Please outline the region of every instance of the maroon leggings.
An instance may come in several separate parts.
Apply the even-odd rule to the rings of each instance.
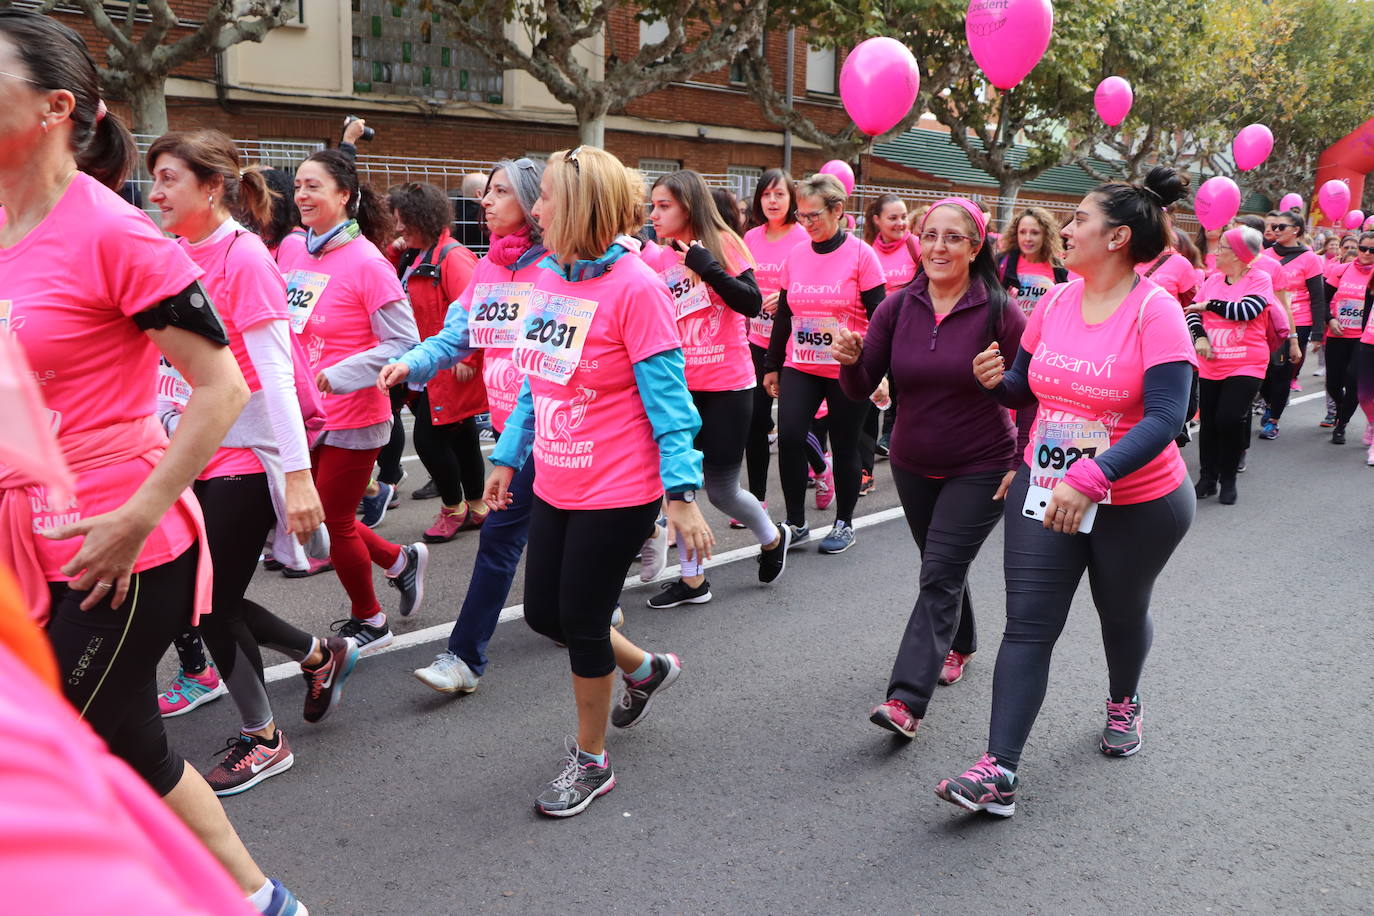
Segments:
[[[379,449],[351,450],[324,445],[315,450],[313,457],[314,478],[325,515],[325,524],[331,539],[330,557],[337,575],[351,601],[351,616],[361,619],[371,617],[381,610],[373,584],[371,565],[375,564],[385,569],[390,568],[399,557],[401,548],[384,539],[356,520],[356,509],[366,490]]]

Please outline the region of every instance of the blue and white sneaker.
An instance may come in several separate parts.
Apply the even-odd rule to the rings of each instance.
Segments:
[[[1272,440],[1278,438],[1279,434],[1279,424],[1275,421],[1270,419],[1263,422],[1261,430],[1258,435],[1258,438],[1264,440]]]
[[[836,554],[841,553],[853,546],[856,539],[853,528],[849,523],[837,519],[831,530],[821,542],[819,552],[823,554]]]
[[[370,496],[364,496],[362,503],[363,510],[361,520],[363,524],[369,528],[377,528],[384,518],[387,511],[391,506],[392,498],[396,491],[395,487],[379,480],[377,494]]]
[[[275,879],[269,879],[272,887],[272,895],[267,907],[258,911],[264,916],[309,916],[307,908],[295,898],[291,891]]]

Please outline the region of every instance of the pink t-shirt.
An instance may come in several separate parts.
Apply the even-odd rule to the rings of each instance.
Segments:
[[[1195,353],[1179,302],[1147,279],[1140,281],[1108,320],[1089,326],[1082,316],[1082,281],[1074,281],[1055,288],[1029,318],[1020,345],[1032,355],[1028,382],[1038,401],[1036,431],[1023,458],[1033,469],[1037,443],[1057,424],[1081,424],[1104,431],[1110,448],[1144,417],[1144,374],[1150,367],[1173,362],[1196,364]],[[1113,483],[1109,498],[1114,505],[1145,502],[1171,493],[1188,475],[1177,446],[1171,441],[1160,454],[1140,469]]]
[[[1266,312],[1261,312],[1256,318],[1246,321],[1232,321],[1209,311],[1202,314],[1202,320],[1212,351],[1211,359],[1197,359],[1199,377],[1209,380],[1219,380],[1236,376],[1264,378],[1270,355],[1267,339],[1267,329],[1270,319]],[[1275,300],[1271,278],[1263,270],[1248,270],[1235,284],[1228,284],[1222,273],[1211,274],[1204,283],[1196,301],[1202,303],[1213,301],[1237,302],[1248,296],[1256,296],[1264,300],[1267,309]]]
[[[508,417],[514,409],[523,378],[512,360],[514,337],[518,335],[535,281],[543,271],[535,262],[516,271],[497,265],[485,256],[477,261],[471,281],[457,300],[469,314],[470,343],[484,350],[482,370],[492,425],[498,433],[504,430]],[[478,304],[481,319],[473,323],[473,301]]]
[[[1323,274],[1325,281],[1334,286],[1337,282],[1337,279],[1347,265],[1335,258],[1326,257],[1324,261]]]
[[[1162,264],[1149,275],[1149,279],[1166,290],[1176,299],[1181,299],[1183,294],[1196,288],[1198,280],[1196,270],[1188,259],[1171,249],[1167,254]],[[1159,259],[1135,265],[1136,272],[1143,278]]]
[[[756,383],[755,373],[747,342],[745,317],[727,306],[709,286],[695,279],[684,263],[684,256],[672,247],[654,246],[644,250],[642,260],[657,272],[667,285],[671,299],[670,312],[674,317],[684,352],[686,382],[690,391],[735,391],[753,388]],[[733,276],[749,266],[742,251],[737,254],[740,263],[720,265]]]
[[[868,318],[860,297],[861,292],[885,285],[882,268],[872,248],[854,235],[847,233],[837,250],[818,255],[810,244],[795,246],[785,259],[782,278],[792,319],[792,338],[789,342],[785,366],[825,378],[838,379],[840,366],[831,353],[834,334],[841,325],[861,335],[868,327]]]
[[[285,243],[279,251],[281,268],[286,277],[288,303],[301,300],[303,306],[292,309],[292,328],[300,335],[312,371],[316,373],[379,344],[371,326],[371,315],[387,304],[407,299],[393,266],[367,238],[359,237],[316,258],[302,246],[288,251]],[[389,397],[372,385],[353,393],[323,395],[323,405],[326,415],[325,430],[365,428],[385,421],[392,417]]]
[[[52,211],[17,244],[0,250],[0,310],[24,350],[59,441],[68,434],[93,431],[154,415],[156,407],[159,355],[152,341],[130,318],[185,289],[201,275],[201,270],[141,212],[84,173],[78,173]],[[29,487],[35,533],[113,510],[127,501],[148,476],[154,464],[140,457],[82,472],[77,479],[77,499],[69,504],[49,504],[45,486]],[[196,539],[194,523],[174,506],[148,538],[133,568],[136,573],[168,562],[182,554]],[[56,541],[35,537],[37,556],[49,581],[69,581],[59,570],[80,548],[83,538]]]
[[[910,284],[914,277],[917,266],[904,240],[893,246],[887,244],[879,237],[872,246],[884,273],[886,289],[889,294]],[[915,242],[919,253],[919,241]]]
[[[782,237],[774,242],[766,238],[767,226],[758,226],[745,233],[744,240],[755,261],[754,274],[762,295],[765,299],[782,288],[782,268],[787,255],[796,245],[809,243],[809,235],[799,224],[793,223]],[[762,312],[748,321],[748,342],[765,350],[769,343],[774,316]]]
[[[1336,289],[1329,312],[1331,317],[1339,322],[1344,332],[1341,336],[1350,337],[1364,334],[1366,330],[1363,324],[1365,300],[1370,281],[1374,274],[1374,265],[1362,268],[1356,260],[1342,265],[1328,280]]]
[[[1321,257],[1309,250],[1304,251],[1285,264],[1272,247],[1264,250],[1260,256],[1272,259],[1277,267],[1277,275],[1275,281],[1275,290],[1287,290],[1290,295],[1290,306],[1293,313],[1294,323],[1298,326],[1312,326],[1312,317],[1310,307],[1310,296],[1307,289],[1306,280],[1323,275],[1323,263]]]
[[[1203,259],[1204,265],[1202,269],[1204,278],[1214,273],[1218,270],[1216,262],[1216,253],[1209,253],[1204,255]]]
[[[1018,261],[1017,272],[1017,279],[1022,291],[1015,297],[1016,303],[1028,317],[1031,314],[1045,293],[1055,285],[1053,266],[1045,262],[1030,262],[1023,257]]]
[[[225,327],[231,349],[251,391],[259,391],[261,385],[242,336],[245,330],[269,321],[287,319],[284,279],[259,236],[228,221],[215,234],[201,243],[191,244],[184,239],[178,240],[183,249],[204,272],[203,282]],[[198,478],[204,480],[225,476],[263,473],[262,464],[250,449],[220,448]]]
[[[636,383],[632,364],[680,347],[668,292],[661,278],[637,256],[624,255],[601,276],[572,283],[553,270],[542,270],[536,280],[530,316],[542,315],[541,298],[564,297],[559,306],[583,313],[593,309],[579,352],[568,352],[578,363],[564,385],[533,374],[529,378],[536,422],[533,457],[536,462],[536,493],[549,504],[564,509],[588,510],[639,506],[654,501],[664,493],[659,471],[659,450]],[[517,364],[525,351],[517,350]]]

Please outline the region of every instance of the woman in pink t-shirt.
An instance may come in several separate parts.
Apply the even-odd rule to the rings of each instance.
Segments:
[[[685,382],[684,361],[667,289],[654,270],[629,251],[636,245],[627,235],[642,225],[641,186],[617,158],[602,150],[586,146],[553,154],[545,170],[535,214],[551,253],[535,284],[513,354],[527,380],[492,457],[495,468],[487,482],[487,500],[492,509],[507,509],[514,472],[532,455],[536,468],[524,597],[525,620],[533,630],[567,646],[578,713],[577,739],[560,774],[536,800],[536,809],[547,816],[573,817],[616,785],[604,744],[608,713],[614,726],[628,728],[643,720],[654,695],[671,686],[682,670],[676,655],[646,653],[610,627],[627,568],[655,523],[666,490],[669,516],[693,557],[708,559],[714,539],[695,502],[702,481],[701,454],[692,444],[700,423]],[[610,710],[615,670],[623,672],[624,692],[619,706]]]
[[[1374,297],[1374,232],[1362,232],[1357,243],[1357,259],[1340,266],[1326,283],[1327,298],[1331,305],[1325,346],[1326,356],[1326,389],[1328,400],[1335,408],[1332,443],[1345,444],[1347,425],[1358,405],[1358,366],[1362,335],[1366,333],[1370,304]],[[1365,445],[1371,444],[1371,427],[1366,426]]]
[[[407,617],[422,604],[428,549],[422,541],[401,548],[358,523],[354,512],[366,490],[377,455],[390,438],[392,422],[391,400],[374,385],[381,367],[419,342],[414,316],[393,267],[379,249],[390,229],[390,218],[380,197],[368,186],[360,184],[353,160],[333,149],[310,156],[297,170],[295,199],[308,234],[302,247],[281,253],[292,330],[298,335],[324,398],[325,430],[314,446],[314,472],[330,537],[330,560],[351,602],[351,617],[340,624],[339,635],[355,640],[364,654],[384,647],[394,638],[374,591],[371,566],[380,566],[400,595],[400,614]]]
[[[1196,300],[1186,311],[1199,359],[1199,442],[1200,476],[1195,488],[1197,499],[1219,494],[1221,504],[1232,505],[1237,501],[1237,475],[1241,458],[1248,445],[1250,410],[1269,362],[1268,330],[1269,312],[1276,304],[1270,275],[1253,266],[1264,245],[1261,234],[1250,227],[1236,227],[1225,232],[1215,253],[1218,270],[1205,280]]]
[[[36,621],[46,624],[66,698],[114,753],[131,765],[208,847],[261,912],[266,910],[275,888],[253,862],[204,779],[171,748],[157,707],[156,666],[178,631],[210,608],[211,573],[203,517],[189,489],[247,400],[247,389],[193,262],[145,216],[114,194],[133,165],[133,139],[100,98],[97,72],[77,33],[45,15],[0,10],[0,270],[4,317],[0,333],[13,333],[24,350],[64,457],[76,477],[76,499],[58,502],[46,486],[15,468],[0,465],[0,562],[15,571]],[[170,443],[155,417],[159,351],[196,386],[175,438]]]
[[[776,428],[773,416],[773,397],[763,383],[765,372],[763,367],[781,286],[783,263],[793,247],[808,241],[809,235],[796,221],[796,187],[790,176],[779,168],[764,171],[755,190],[752,208],[752,221],[755,225],[742,236],[753,259],[755,278],[763,298],[760,312],[748,320],[748,341],[755,372],[751,418],[746,440],[746,462],[748,489],[767,508],[766,488],[772,450],[769,438]]]
[[[1300,354],[1304,354],[1315,327],[1324,331],[1328,315],[1323,274],[1323,259],[1301,242],[1306,220],[1297,211],[1284,211],[1268,222],[1274,237],[1274,245],[1263,252],[1261,256],[1273,260],[1278,266],[1274,285],[1277,292],[1287,292]],[[1287,404],[1291,390],[1301,390],[1297,383],[1297,375],[1302,359],[1291,360],[1285,346],[1270,365],[1262,390],[1267,405],[1259,438],[1271,441],[1280,434],[1279,423]]]
[[[883,270],[886,292],[891,293],[906,286],[913,280],[920,255],[920,241],[909,231],[908,210],[905,202],[896,194],[884,193],[875,198],[865,210],[863,240],[874,248]]]
[[[217,795],[236,795],[291,767],[295,759],[284,733],[277,728],[263,677],[261,645],[276,648],[301,664],[307,683],[304,717],[312,723],[323,718],[337,701],[357,657],[357,648],[341,637],[316,639],[245,597],[256,568],[263,538],[280,528],[275,554],[285,560],[297,544],[308,544],[325,517],[313,480],[282,277],[262,241],[231,216],[231,207],[261,225],[269,218],[270,196],[258,169],[244,169],[233,141],[216,131],[165,134],[152,143],[146,158],[154,182],[148,200],[160,209],[163,230],[180,237],[181,246],[204,272],[205,282],[252,395],[225,442],[198,477],[194,489],[206,517],[208,547],[215,566],[213,611],[198,628],[219,672],[209,668],[194,632],[177,637],[180,672],[159,700],[163,716],[183,715],[213,693],[206,690],[222,677],[241,715],[241,730],[222,761],[206,775]],[[183,405],[174,388],[159,404],[166,425],[175,430]]]
[[[1007,233],[1001,244],[1003,256],[999,266],[1003,284],[1026,316],[1030,315],[1045,292],[1055,284],[1068,281],[1068,275],[1061,261],[1062,247],[1058,227],[1052,215],[1041,207],[1031,207],[1023,210],[1012,223],[1015,233]]]
[[[651,219],[660,245],[644,258],[667,283],[685,360],[685,379],[702,422],[694,444],[703,454],[703,477],[707,495],[713,506],[749,529],[761,546],[759,581],[772,582],[783,572],[790,533],[769,519],[759,500],[740,487],[740,473],[756,384],[745,336],[745,320],[758,314],[762,300],[745,244],[720,218],[703,178],[694,171],[684,170],[659,177],[651,189]],[[666,608],[710,602],[712,596],[701,559],[688,556],[684,542],[678,544],[681,578],[665,584],[648,602],[649,607]]]
[[[847,550],[856,541],[851,522],[861,482],[859,434],[869,401],[852,401],[839,385],[839,365],[830,349],[836,332],[841,325],[856,333],[864,333],[870,316],[887,294],[882,268],[872,248],[840,227],[847,196],[841,184],[831,176],[822,174],[805,179],[798,187],[797,217],[812,241],[792,248],[784,264],[780,295],[765,365],[764,385],[779,401],[779,466],[793,543],[810,539],[805,507],[808,460],[806,440],[815,414],[824,401],[827,407],[837,495],[835,524],[819,546],[822,553],[835,554]]]
[[[1038,402],[1036,427],[1006,502],[1007,623],[995,670],[988,751],[968,772],[940,781],[936,793],[961,808],[1013,815],[1020,756],[1045,696],[1052,652],[1085,571],[1089,577],[1100,622],[1108,668],[1109,698],[1099,749],[1108,756],[1129,756],[1139,751],[1142,708],[1137,690],[1154,631],[1149,611],[1152,587],[1191,524],[1197,504],[1174,438],[1183,421],[1196,358],[1178,301],[1156,284],[1137,275],[1135,265],[1155,261],[1169,242],[1164,208],[1184,195],[1188,181],[1169,168],[1155,167],[1141,185],[1110,182],[1088,193],[1063,231],[1066,265],[1081,277],[1049,292],[1029,319],[1010,370],[996,344],[974,359],[974,375],[1007,407]]]

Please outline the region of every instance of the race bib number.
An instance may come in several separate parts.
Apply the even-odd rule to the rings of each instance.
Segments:
[[[517,345],[533,291],[533,283],[505,282],[507,283],[478,284],[475,288],[472,301],[473,305],[469,317],[469,329],[470,343],[473,348],[513,348]]]
[[[663,275],[673,299],[675,320],[680,320],[711,305],[707,286],[691,276],[690,272],[682,265],[674,265]]]
[[[801,365],[838,365],[838,361],[833,357],[832,346],[835,341],[840,324],[840,318],[833,316],[824,317],[794,317],[793,336],[793,363]]]
[[[774,318],[769,314],[761,311],[757,316],[748,319],[748,331],[751,336],[758,338],[767,339],[771,336]]]
[[[159,398],[172,401],[183,409],[189,401],[193,389],[178,370],[167,361],[164,356],[159,358],[158,394]]]
[[[578,368],[585,343],[597,306],[597,301],[534,290],[531,295],[528,312],[513,353],[516,366],[521,372],[559,384],[566,384]]]
[[[328,275],[301,270],[294,270],[287,276],[287,302],[290,324],[293,332],[299,334],[304,330],[330,279]]]
[[[1345,331],[1361,331],[1364,304],[1362,300],[1346,298],[1339,301],[1337,305],[1336,318],[1341,328]]]
[[[1039,419],[1032,439],[1031,486],[1051,490],[1060,483],[1074,463],[1085,458],[1094,458],[1110,446],[1110,434],[1101,422],[1067,415],[1060,419]],[[1101,503],[1110,504],[1110,495]]]

